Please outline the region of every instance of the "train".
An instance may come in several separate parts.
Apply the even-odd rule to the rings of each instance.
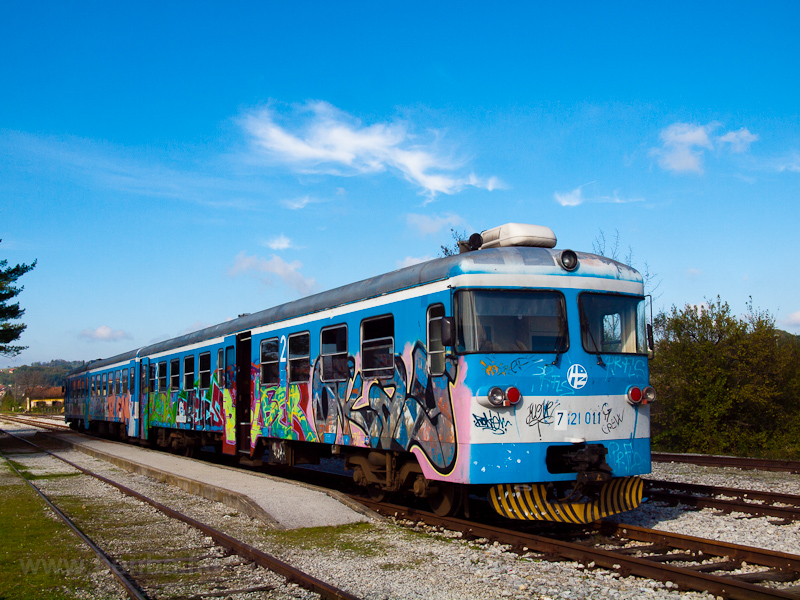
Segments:
[[[378,500],[394,492],[425,498],[436,515],[458,514],[475,497],[485,498],[498,513],[509,519],[585,523],[634,508],[642,502],[643,475],[650,472],[650,406],[657,396],[649,381],[648,359],[652,354],[652,301],[645,296],[642,276],[632,267],[596,254],[557,249],[554,231],[542,225],[510,223],[475,234],[458,243],[458,252],[307,297],[111,357],[88,362],[68,374],[65,387],[65,421],[72,427],[187,454],[209,446],[236,463],[293,465],[316,464],[322,459],[340,458],[356,483]]]

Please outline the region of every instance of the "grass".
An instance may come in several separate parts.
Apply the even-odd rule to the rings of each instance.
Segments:
[[[81,590],[91,594],[93,590],[86,585],[90,574],[99,569],[99,564],[92,551],[87,548],[62,521],[46,517],[50,510],[39,496],[4,464],[0,463],[0,565],[0,600],[30,599],[43,600],[57,600],[76,597],[75,591]]]
[[[368,523],[354,523],[329,527],[315,527],[276,531],[272,530],[265,532],[267,539],[286,546],[327,551],[349,552],[358,556],[366,557],[382,555],[386,553],[387,547],[376,547],[375,542],[371,541],[378,532],[374,526]]]

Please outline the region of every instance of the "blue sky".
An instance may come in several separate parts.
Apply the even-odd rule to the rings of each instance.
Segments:
[[[800,280],[795,262],[800,250],[799,3],[692,3],[363,3],[67,3],[5,2],[0,10],[0,256],[13,264],[39,259],[37,268],[22,279],[26,351],[0,366],[54,359],[88,359],[106,356],[437,256],[452,227],[469,233],[509,222],[541,223],[555,230],[561,248],[589,251],[602,230],[610,244],[618,230],[623,258],[631,249],[634,266],[658,274],[656,309],[700,303],[719,294],[740,314],[749,298],[775,316],[779,327],[800,334]]]

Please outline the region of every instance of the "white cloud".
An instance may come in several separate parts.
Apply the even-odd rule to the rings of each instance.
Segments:
[[[686,274],[687,278],[692,279],[696,279],[703,275],[703,271],[695,268],[689,268],[686,270]]]
[[[711,131],[718,126],[715,122],[704,126],[682,123],[675,123],[661,131],[660,136],[662,143],[662,148],[651,148],[650,155],[655,157],[662,168],[669,171],[678,172],[690,172],[703,173],[702,159],[704,150],[713,148],[710,136]]]
[[[431,235],[437,233],[443,229],[450,228],[463,227],[465,224],[464,220],[456,214],[450,213],[438,216],[431,216],[411,213],[406,215],[407,224],[410,228],[423,235]]]
[[[298,261],[287,262],[275,254],[269,260],[255,256],[249,256],[243,251],[236,256],[233,265],[228,272],[231,277],[249,273],[271,274],[276,276],[286,285],[303,295],[311,294],[316,288],[316,279],[304,277],[300,272],[303,264]],[[265,282],[270,282],[270,277],[261,277]]]
[[[416,257],[408,256],[401,260],[396,261],[396,265],[398,269],[429,261],[435,258],[427,255],[423,257]]]
[[[279,115],[267,108],[245,115],[241,120],[242,126],[252,139],[253,145],[271,159],[291,165],[301,172],[324,173],[342,176],[390,171],[396,171],[432,198],[438,193],[453,194],[468,186],[496,190],[501,184],[494,176],[484,180],[474,175],[460,176],[457,172],[461,166],[458,162],[439,153],[434,142],[427,145],[417,142],[409,132],[409,124],[402,121],[364,125],[358,120],[325,102],[314,102],[305,106],[291,117],[300,117],[304,120],[290,130],[278,124]]]
[[[322,200],[317,199],[307,195],[298,198],[281,200],[281,204],[285,207],[291,210],[300,210],[304,208],[310,204],[322,202]]]
[[[792,313],[786,318],[781,321],[784,326],[791,328],[800,328],[800,311]]]
[[[577,206],[586,202],[595,203],[606,203],[621,204],[644,201],[644,198],[622,198],[618,195],[618,191],[615,190],[612,195],[605,195],[590,197],[584,197],[582,189],[587,186],[596,182],[594,181],[582,185],[569,192],[554,192],[554,199],[562,206]]]
[[[790,155],[776,161],[775,160],[774,168],[779,172],[783,172],[787,171],[792,172],[800,172],[800,154],[795,152]]]
[[[718,138],[718,142],[731,144],[730,145],[731,152],[738,153],[742,153],[748,150],[751,144],[759,139],[757,135],[751,133],[748,129],[744,127],[736,131],[731,131]]]
[[[290,239],[283,234],[280,235],[267,241],[265,244],[273,250],[284,250],[292,247],[292,243]]]
[[[131,338],[130,334],[122,330],[112,330],[109,326],[103,325],[95,329],[84,329],[79,334],[80,337],[88,339],[92,341],[108,341],[112,342]]]

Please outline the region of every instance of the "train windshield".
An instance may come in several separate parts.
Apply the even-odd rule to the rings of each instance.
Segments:
[[[461,353],[559,353],[567,350],[568,340],[565,299],[561,293],[553,291],[471,290],[458,291],[455,298],[456,332],[456,352]]]
[[[582,344],[585,350],[594,354],[601,353],[646,354],[645,311],[645,301],[642,297],[594,293],[584,293],[579,296]]]

